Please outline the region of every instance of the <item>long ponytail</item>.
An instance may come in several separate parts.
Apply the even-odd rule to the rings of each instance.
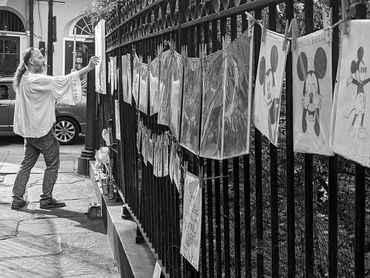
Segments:
[[[27,65],[34,49],[33,47],[29,47],[31,48],[27,48],[23,53],[23,60],[19,65],[14,75],[13,84],[13,85],[15,92],[18,87],[20,82],[23,75],[27,70]]]

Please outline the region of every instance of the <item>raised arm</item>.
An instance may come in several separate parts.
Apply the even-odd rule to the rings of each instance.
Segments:
[[[90,71],[95,69],[95,67],[99,62],[99,57],[95,56],[94,56],[90,58],[89,63],[87,66],[78,71],[80,79],[81,79]]]

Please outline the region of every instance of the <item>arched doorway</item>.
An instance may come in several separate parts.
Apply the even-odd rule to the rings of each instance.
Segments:
[[[25,27],[22,21],[18,16],[18,15],[8,10],[0,10],[0,33],[1,31],[0,40],[0,76],[12,76],[16,70],[20,60],[21,38],[25,37]]]

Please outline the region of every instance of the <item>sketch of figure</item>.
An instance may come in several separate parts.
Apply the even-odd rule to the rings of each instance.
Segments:
[[[279,110],[280,100],[276,85],[275,78],[275,73],[277,69],[278,65],[278,51],[276,45],[271,48],[270,57],[270,66],[266,71],[266,58],[263,56],[260,61],[259,76],[259,81],[263,88],[263,97],[266,105],[268,109],[268,125],[269,137],[274,143],[275,139],[275,132]]]
[[[316,51],[314,58],[314,70],[308,70],[308,63],[306,54],[302,51],[299,55],[297,63],[297,71],[299,79],[304,82],[302,96],[302,104],[303,108],[302,121],[302,129],[304,133],[307,131],[307,122],[313,126],[316,136],[320,136],[320,123],[319,119],[320,111],[322,103],[322,99],[320,91],[320,86],[319,79],[323,79],[326,73],[327,67],[327,59],[326,54],[323,48],[319,47]]]
[[[347,120],[351,115],[354,111],[353,119],[350,127],[348,131],[348,135],[353,138],[357,135],[358,138],[362,140],[366,140],[368,136],[367,135],[367,130],[363,126],[366,104],[366,99],[364,86],[370,81],[370,78],[366,78],[367,76],[367,67],[363,59],[364,53],[364,47],[359,47],[357,51],[357,61],[352,61],[351,66],[351,74],[348,79],[346,85],[347,87],[353,84],[357,87],[357,90],[355,102],[355,107],[351,109],[347,115],[343,115]],[[359,126],[355,124],[358,120],[360,121]]]

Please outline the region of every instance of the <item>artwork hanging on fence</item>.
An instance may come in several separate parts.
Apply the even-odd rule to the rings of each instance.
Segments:
[[[177,52],[173,50],[173,55],[171,61],[170,71],[171,77],[170,105],[170,117],[169,115],[170,120],[169,127],[173,134],[178,141],[179,138],[180,124],[180,120],[182,91],[181,87],[183,79],[183,66],[182,59],[181,55]]]
[[[159,91],[160,65],[160,61],[158,57],[157,57],[152,61],[151,62],[149,68],[149,73],[150,99],[150,116],[155,115],[153,114],[158,113],[159,109],[159,102],[158,97]]]
[[[349,34],[343,36],[341,41],[340,66],[338,69],[337,82],[335,90],[332,114],[330,139],[333,151],[366,167],[370,167],[370,146],[369,142],[370,122],[370,102],[365,100],[370,90],[370,74],[367,70],[370,64],[370,42],[364,34],[367,34],[370,26],[370,20],[355,20],[349,22]]]
[[[161,276],[162,270],[160,264],[157,262],[156,262],[152,278],[160,278]]]
[[[281,103],[281,95],[283,84],[283,78],[285,69],[286,59],[289,47],[284,47],[285,43],[284,36],[267,29],[265,38],[261,43],[257,75],[255,85],[254,108],[253,119],[255,127],[264,135],[268,138],[271,143],[277,146]]]
[[[180,157],[179,157],[176,152],[173,157],[173,175],[174,183],[176,186],[178,191],[181,192],[181,172],[182,174],[181,165]]]
[[[133,61],[133,74],[132,79],[133,77],[132,86],[132,95],[134,99],[136,107],[137,106],[138,106],[139,97],[139,93],[140,75],[140,65],[141,61],[140,60],[136,54],[134,54]]]
[[[199,268],[199,259],[200,249],[201,229],[202,207],[202,192],[199,178],[191,173],[187,172],[185,176],[184,186],[183,217],[182,233],[181,242],[180,253],[198,272]]]
[[[172,56],[171,53],[171,49],[163,52],[159,55],[160,59],[160,70],[159,103],[160,104],[157,123],[168,126],[170,121],[169,120],[170,112],[169,114],[170,107],[170,103],[171,83],[172,79],[171,70],[170,65],[171,67],[171,60]]]
[[[138,123],[137,136],[137,141],[136,139],[138,153],[140,153],[140,147],[141,141],[143,137],[143,136],[142,132],[145,127],[144,128],[143,123],[141,119]]]
[[[100,20],[96,26],[94,31],[95,35],[95,56],[96,56],[100,57],[100,61],[97,66],[95,70],[95,91],[98,93],[102,94],[106,94],[106,81],[107,83],[106,77],[106,73],[105,42],[105,20]]]
[[[330,122],[332,103],[332,74],[331,63],[332,30],[320,30],[318,31],[297,39],[297,46],[293,53],[293,105],[294,151],[298,152],[313,153],[325,155],[333,155],[329,147],[329,140]]]
[[[139,110],[146,114],[148,113],[148,69],[148,65],[145,63],[141,63],[140,66],[140,85],[139,104]]]
[[[154,146],[153,141],[154,135],[152,135],[150,129],[148,132],[147,130],[148,136],[148,162],[154,166],[153,163],[153,159],[154,151],[153,144]]]
[[[116,134],[116,138],[117,140],[121,140],[121,130],[120,117],[120,113],[119,102],[116,98],[115,103],[115,120],[116,118],[115,124],[116,130],[115,128]]]
[[[224,159],[249,153],[249,137],[251,106],[251,84],[252,68],[250,64],[252,60],[253,38],[244,33],[243,35],[233,42],[225,49],[212,54],[205,58],[204,67],[204,86],[202,108],[202,120],[200,150],[200,156],[215,159]]]
[[[143,163],[144,161],[145,165],[147,165],[149,152],[148,149],[148,143],[149,145],[148,138],[148,133],[146,127],[143,127],[141,132],[142,140],[142,146],[141,151],[143,159]]]
[[[169,147],[170,141],[169,134],[167,131],[164,135],[163,140],[163,154],[162,152],[163,158],[162,157],[163,165],[163,175],[164,177],[168,175],[169,175]]]
[[[122,56],[122,87],[123,97],[123,101],[130,104],[132,103],[131,86],[131,77],[130,54],[128,54]]]
[[[181,127],[180,144],[191,152],[197,155],[199,154],[199,143],[200,121],[201,101],[202,79],[202,75],[201,58],[186,58],[184,61],[184,78],[183,84],[184,88],[183,93],[183,105]]]

